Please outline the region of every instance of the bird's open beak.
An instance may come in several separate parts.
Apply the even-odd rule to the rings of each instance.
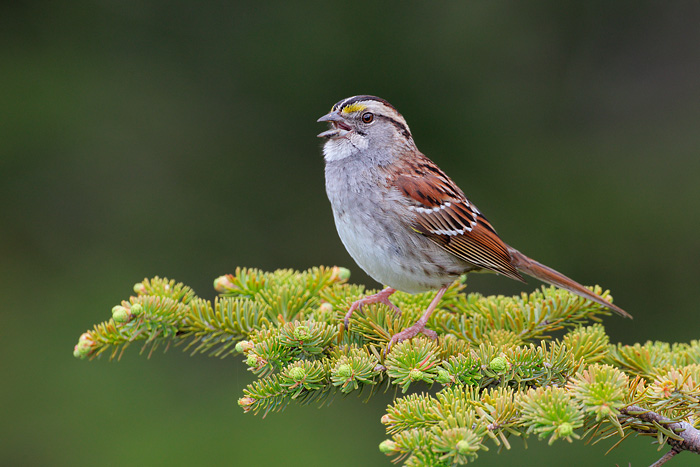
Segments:
[[[317,122],[330,122],[332,128],[317,135],[317,137],[324,138],[334,139],[343,137],[351,131],[351,127],[345,123],[344,119],[338,111],[333,111],[318,119]]]

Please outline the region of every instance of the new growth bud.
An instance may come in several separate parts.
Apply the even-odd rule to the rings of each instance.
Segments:
[[[352,367],[348,364],[342,364],[338,366],[337,373],[338,376],[344,378],[348,378],[352,377]]]
[[[135,303],[131,305],[131,307],[130,311],[132,316],[137,317],[144,313],[143,312],[143,306],[139,303]]]
[[[244,340],[237,343],[235,348],[237,352],[242,353],[244,353],[252,349],[254,346],[252,342],[245,340]]]
[[[217,292],[221,293],[225,293],[236,287],[229,279],[228,275],[224,275],[219,277],[214,280],[214,287]]]
[[[295,382],[299,382],[303,381],[306,377],[306,372],[303,368],[299,367],[294,367],[289,370],[289,377],[295,381]]]
[[[347,281],[350,277],[351,273],[349,269],[341,267],[335,266],[332,269],[331,280],[336,281]]]
[[[250,367],[257,367],[258,361],[257,356],[252,354],[250,356],[249,354],[246,360],[246,364]]]
[[[473,449],[471,445],[468,441],[464,440],[460,440],[456,445],[456,449],[459,453],[460,454],[464,455],[468,454],[473,451]]]
[[[490,369],[494,371],[499,373],[507,371],[508,367],[508,363],[505,357],[494,357],[489,364]]]
[[[90,333],[84,333],[80,336],[78,344],[74,348],[73,356],[77,358],[84,358],[88,356],[95,344]]]
[[[124,323],[129,321],[130,317],[130,313],[128,309],[120,305],[118,305],[112,308],[112,317],[115,322],[120,323]]]
[[[563,423],[557,427],[556,431],[559,437],[563,438],[568,437],[572,435],[574,431],[574,429],[573,425],[567,422]]]
[[[294,338],[301,341],[306,341],[312,336],[308,327],[303,325],[299,326],[295,327],[293,332]]]
[[[384,440],[384,441],[380,443],[379,448],[381,452],[388,455],[393,453],[396,452],[396,444],[394,441],[390,440]]]
[[[255,399],[251,397],[243,397],[238,399],[238,405],[245,411],[243,412],[248,412],[252,407],[255,402]]]

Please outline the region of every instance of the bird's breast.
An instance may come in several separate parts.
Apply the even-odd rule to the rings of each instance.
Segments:
[[[411,230],[404,216],[396,210],[395,202],[390,202],[391,193],[380,173],[329,163],[326,167],[326,189],[332,208],[337,231],[348,252],[364,271],[378,282],[406,292],[413,293],[436,289],[451,282],[464,271],[464,264],[437,247],[433,242]]]

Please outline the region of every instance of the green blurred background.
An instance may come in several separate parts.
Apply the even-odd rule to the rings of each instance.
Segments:
[[[635,316],[634,322],[611,316],[605,323],[612,340],[627,343],[649,340],[684,341],[700,337],[697,307],[700,255],[698,203],[700,199],[700,4],[696,2],[623,1],[357,2],[158,2],[104,0],[96,2],[4,2],[0,8],[0,285],[2,292],[0,465],[390,465],[376,447],[386,437],[379,420],[392,393],[366,403],[354,397],[335,400],[330,407],[293,407],[264,419],[243,413],[235,402],[251,378],[240,360],[185,356],[178,348],[146,358],[131,347],[119,363],[73,359],[73,347],[82,331],[109,317],[111,307],[130,294],[132,285],[146,276],[163,275],[190,284],[202,296],[213,299],[212,280],[240,265],[268,269],[340,264],[351,268],[354,280],[376,286],[354,265],[337,238],[324,188],[317,119],[341,98],[368,92],[388,99],[406,116],[420,149],[440,164],[490,219],[507,243],[587,284],[598,283],[612,290],[616,302]],[[633,439],[603,458],[611,442],[592,446],[530,442],[527,452],[516,439],[512,451],[497,455],[494,449],[479,458],[480,465],[540,464],[597,465],[647,465],[658,457],[648,439]],[[490,275],[470,276],[470,291],[511,294],[536,288]],[[673,466],[695,465],[697,457],[685,453],[672,461]]]

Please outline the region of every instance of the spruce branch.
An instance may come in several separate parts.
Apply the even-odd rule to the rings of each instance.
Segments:
[[[630,425],[635,430],[650,435],[659,435],[659,439],[664,439],[665,443],[671,446],[671,450],[654,464],[660,466],[675,455],[683,451],[687,451],[700,454],[700,431],[691,423],[687,421],[672,420],[660,414],[636,405],[631,405],[620,410],[620,418],[622,423]],[[697,423],[697,418],[695,418],[695,423]]]
[[[198,297],[191,288],[166,278],[145,279],[134,286],[135,294],[114,307],[109,318],[81,335],[74,349],[75,357],[91,359],[105,354],[118,359],[130,344],[140,342],[144,351],[181,343],[187,351],[218,357],[240,356],[256,378],[237,401],[245,412],[269,414],[294,402],[302,404],[321,403],[338,394],[373,394],[382,388],[400,388],[400,393],[381,419],[390,438],[380,444],[381,451],[408,466],[459,465],[474,461],[491,446],[510,449],[512,439],[533,436],[553,442],[583,438],[594,443],[612,439],[614,447],[632,435],[650,436],[658,445],[672,448],[654,465],[661,465],[683,450],[700,454],[700,340],[687,343],[650,342],[630,345],[612,344],[600,320],[609,310],[551,286],[513,297],[466,294],[464,280],[451,284],[427,326],[438,333],[437,341],[421,336],[387,347],[390,337],[415,321],[434,297],[431,293],[413,295],[397,292],[393,297],[402,314],[384,305],[369,305],[353,315],[346,330],[342,320],[351,303],[373,291],[347,283],[349,271],[343,268],[316,267],[302,272],[286,269],[270,272],[242,267],[213,281],[219,295],[213,302]],[[554,332],[563,330],[561,338],[551,338]]]

